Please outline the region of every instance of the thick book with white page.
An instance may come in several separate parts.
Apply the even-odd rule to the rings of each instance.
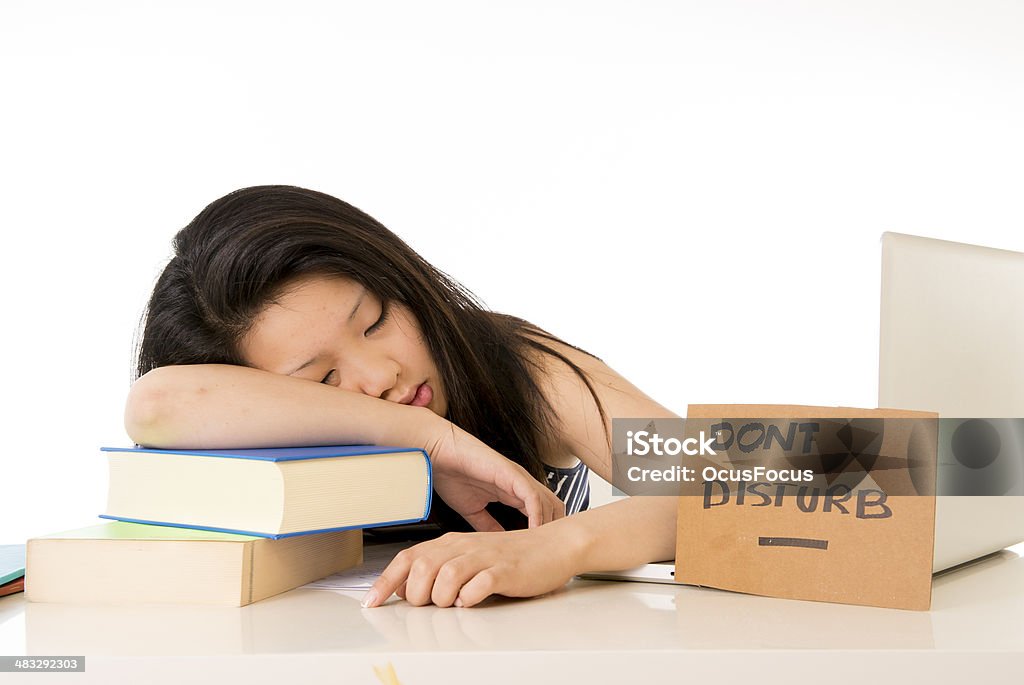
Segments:
[[[102,517],[133,522],[222,531],[275,538],[314,533],[417,522],[429,516],[432,491],[430,460],[423,450],[361,445],[318,447],[223,450],[161,450],[145,448],[102,448],[108,456],[110,470],[108,507]]]

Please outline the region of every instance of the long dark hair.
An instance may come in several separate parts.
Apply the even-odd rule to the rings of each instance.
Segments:
[[[292,281],[306,275],[343,276],[361,284],[383,301],[405,304],[417,320],[446,389],[450,420],[516,462],[542,482],[546,479],[540,455],[545,436],[558,434],[558,420],[536,381],[537,365],[527,353],[531,349],[560,359],[586,384],[597,404],[603,422],[608,419],[589,379],[577,365],[542,340],[564,342],[523,319],[486,310],[476,297],[455,280],[432,266],[383,225],[350,204],[319,192],[288,186],[261,186],[237,190],[211,203],[173,239],[174,255],[158,279],[146,309],[137,356],[137,376],[161,366],[216,363],[245,365],[238,347],[260,312]],[[489,509],[505,527],[523,527],[525,520],[514,510],[493,504]],[[442,506],[438,512],[445,528],[465,529],[465,522]]]

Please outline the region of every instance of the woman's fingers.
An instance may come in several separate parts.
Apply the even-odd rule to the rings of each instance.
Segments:
[[[460,598],[465,585],[486,569],[485,563],[478,557],[468,554],[464,554],[446,561],[437,572],[429,600],[439,607],[462,606],[462,602],[457,604],[456,600]]]
[[[405,583],[405,600],[415,606],[421,606],[430,602],[435,580],[441,564],[433,555],[426,554],[413,561],[409,569],[408,576]]]
[[[505,504],[516,508],[528,518],[528,527],[532,528],[541,525],[550,519],[550,505],[545,501],[547,493],[553,495],[547,487],[530,476],[528,472],[517,465],[510,462],[504,472],[497,475],[494,481],[495,485],[498,489],[499,500]]]
[[[431,594],[437,572],[443,562],[436,559],[432,560],[428,547],[439,541],[431,541],[400,551],[371,587],[362,600],[362,607],[369,608],[381,605],[394,593],[414,605],[422,605],[430,601]]]
[[[480,571],[465,583],[458,594],[460,606],[467,607],[474,606],[493,594],[498,593],[498,580],[497,573],[492,569],[488,568]]]
[[[479,511],[474,513],[463,514],[463,518],[472,526],[475,531],[482,532],[500,532],[505,530],[485,509]]]
[[[555,520],[566,517],[565,502],[556,496],[555,495],[554,502],[554,509],[551,521],[552,520]]]
[[[551,497],[547,498],[547,502],[549,507],[545,522],[546,523],[565,517],[565,503],[551,492]]]
[[[364,597],[363,606],[368,608],[378,606],[395,593],[413,605],[420,606],[430,603],[443,607],[451,606],[456,603],[464,586],[487,568],[488,564],[481,556],[465,553],[465,537],[455,534],[449,534],[435,540],[420,544],[399,553],[383,572]],[[481,589],[477,589],[472,596],[477,598]],[[473,602],[478,603],[482,597]]]
[[[564,516],[564,503],[545,485],[531,479],[520,487],[524,489],[516,491],[516,498],[520,500],[521,504],[514,504],[528,519],[528,527],[533,528]]]
[[[422,543],[400,553],[384,571],[364,600],[364,606],[378,606],[396,590],[412,605],[432,603],[438,606],[474,606],[493,594],[521,597],[536,596],[560,587],[570,579],[574,570],[571,551],[564,542],[565,532],[558,526],[543,526],[535,529],[497,533],[450,533],[435,540]]]
[[[437,491],[448,504],[471,523],[475,530],[487,532],[501,530],[490,517],[479,514],[489,502],[498,501],[517,509],[527,517],[530,529],[564,516],[564,506],[545,484],[534,479],[526,469],[493,450],[469,434],[453,426],[453,430],[447,432],[430,451],[437,477]]]
[[[556,514],[559,500],[545,484],[534,479],[525,469],[514,463],[508,461],[505,472],[497,475],[494,482],[499,490],[499,497],[503,503],[516,508],[528,518],[528,527],[537,527],[558,518]]]
[[[534,490],[528,493],[523,497],[525,513],[528,519],[528,527],[532,528],[541,525],[545,522],[546,514],[542,495]]]
[[[366,608],[375,607],[383,603],[400,587],[404,586],[408,577],[410,568],[415,557],[414,547],[399,552],[389,564],[364,596],[361,605]]]

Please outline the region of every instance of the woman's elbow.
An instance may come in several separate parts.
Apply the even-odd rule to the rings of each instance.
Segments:
[[[136,443],[141,445],[156,446],[168,440],[166,433],[169,413],[174,393],[171,386],[167,367],[153,369],[135,381],[130,389],[125,409],[124,423],[127,434]]]

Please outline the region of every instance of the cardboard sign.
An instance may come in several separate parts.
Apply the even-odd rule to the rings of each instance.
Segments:
[[[715,435],[716,458],[701,457],[690,462],[702,476],[685,485],[679,501],[675,579],[684,583],[768,596],[920,610],[930,607],[934,535],[937,414],[915,411],[778,405],[690,405],[685,428],[687,436]],[[772,481],[772,473],[801,474],[814,471],[814,478],[801,482]],[[754,466],[760,466],[754,479],[748,478]]]

